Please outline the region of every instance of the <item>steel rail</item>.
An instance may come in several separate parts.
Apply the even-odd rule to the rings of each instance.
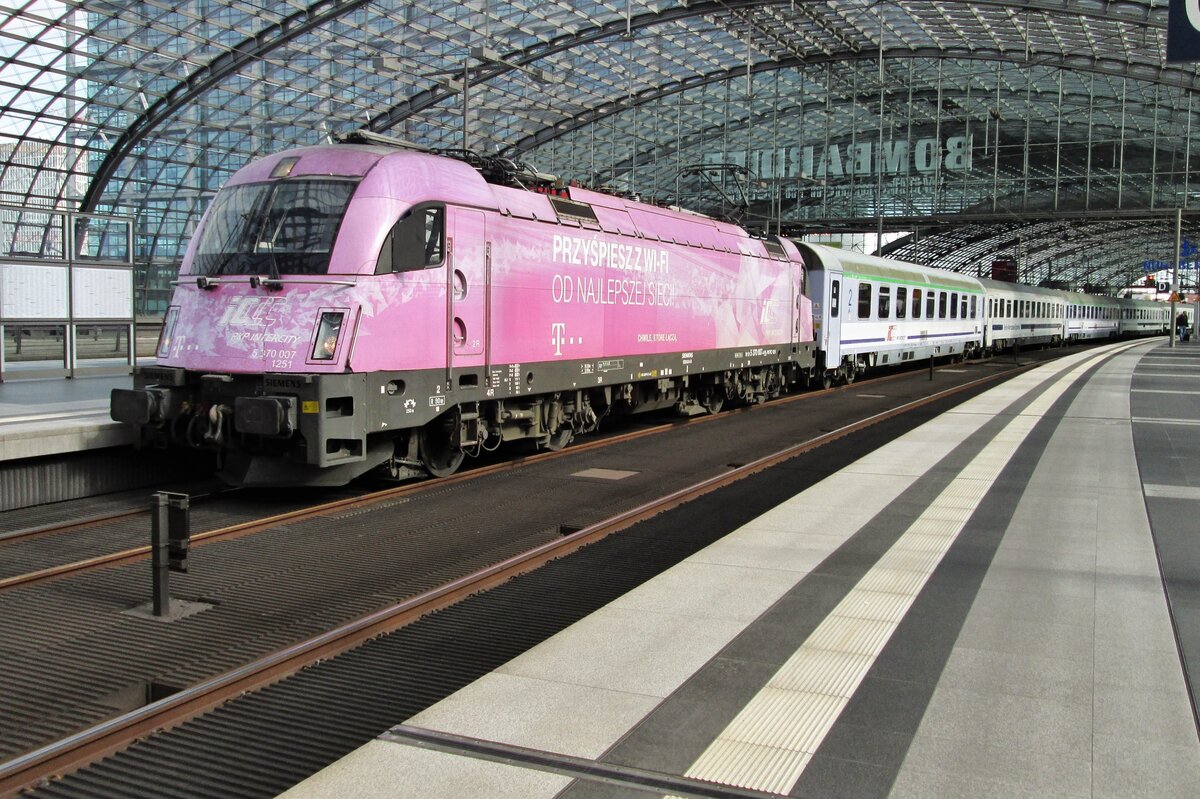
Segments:
[[[40,536],[46,536],[68,532],[79,528],[147,513],[147,508],[139,507],[105,512],[91,516],[83,517],[65,522],[53,522],[37,526],[7,531],[0,534],[0,547],[19,541]]]
[[[394,487],[356,497],[345,498],[260,519],[194,534],[189,538],[193,544],[206,544],[250,534],[285,523],[379,503],[514,469],[532,462],[578,453],[662,432],[674,426],[668,424],[581,444],[562,451],[541,453],[473,469],[443,478]],[[22,574],[0,580],[0,592],[104,566],[118,566],[148,557],[152,547],[145,545]],[[58,530],[64,531],[106,519],[90,518],[61,526]],[[117,518],[148,512],[139,510],[111,516]],[[28,534],[46,534],[50,530],[33,528]]]
[[[7,797],[62,773],[75,770],[119,750],[152,733],[174,727],[241,694],[262,688],[321,660],[329,659],[468,597],[501,584],[617,532],[855,432],[938,401],[1041,365],[1031,362],[922,397],[785,448],[649,502],[398,603],[183,690],[171,696],[109,720],[0,765],[0,797]],[[443,480],[430,485],[446,485]]]
[[[731,408],[721,413],[661,424],[645,429],[572,445],[564,450],[543,452],[473,469],[443,478],[398,486],[356,497],[346,498],[261,519],[195,534],[190,537],[193,544],[211,543],[257,532],[285,523],[394,499],[518,468],[529,463],[576,454],[665,432],[685,424],[692,425],[713,421],[739,413],[750,412],[821,396],[823,390],[781,397],[765,404]],[[145,545],[0,579],[0,592],[33,585],[48,580],[106,566],[119,566],[147,557],[151,551],[150,545]],[[101,522],[147,513],[148,509],[136,509],[80,519],[64,524],[43,526],[0,535],[0,545],[23,538],[64,532]],[[846,390],[901,378],[912,372],[892,372],[834,388],[829,391]]]
[[[59,534],[102,523],[149,513],[149,507],[144,503],[138,506],[106,511],[90,516],[82,517],[63,522],[54,522],[0,533],[0,547],[31,538]],[[233,486],[224,488],[206,491],[189,495],[193,501],[200,499],[208,499],[242,490]]]

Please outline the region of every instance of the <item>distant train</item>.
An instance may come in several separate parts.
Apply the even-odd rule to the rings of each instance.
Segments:
[[[1171,324],[1169,307],[1159,302],[1091,295],[984,279],[806,243],[797,244],[806,262],[810,296],[814,301],[820,379],[826,387],[837,381],[850,382],[864,369],[934,356],[958,357],[992,353],[1015,346],[1055,345],[1095,339],[1167,334]]]
[[[462,154],[458,158],[377,144],[341,144],[287,151],[253,162],[236,173],[214,199],[188,248],[159,340],[157,366],[138,368],[134,389],[113,390],[110,416],[135,426],[143,443],[215,449],[230,483],[260,485],[337,485],[370,471],[397,479],[454,472],[466,456],[519,440],[552,450],[597,427],[604,416],[670,408],[686,415],[716,412],[727,402],[759,403],[796,384],[848,382],[868,368],[935,356],[959,357],[1007,346],[1167,331],[1168,313],[1161,304],[1096,297],[1008,284],[771,237],[763,239],[711,218],[563,185],[520,164]]]

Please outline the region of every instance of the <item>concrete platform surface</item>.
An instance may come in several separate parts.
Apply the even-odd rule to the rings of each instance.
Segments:
[[[134,438],[128,427],[112,421],[108,415],[109,396],[112,389],[118,387],[132,387],[132,375],[98,377],[56,378],[0,382],[0,462],[131,444]]]
[[[1200,744],[1187,673],[1200,674],[1200,527],[1194,523],[1200,499],[1200,345],[1168,349],[1162,341],[1115,344],[1051,362],[989,391],[863,458],[420,714],[282,795],[286,797],[593,797],[703,795],[704,786],[725,785],[728,796],[1194,796],[1200,783]],[[648,774],[662,780],[653,792],[635,786]]]

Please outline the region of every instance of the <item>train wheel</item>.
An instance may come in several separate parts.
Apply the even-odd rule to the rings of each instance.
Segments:
[[[702,404],[709,414],[716,414],[720,412],[724,403],[724,397],[712,392]]]
[[[429,474],[435,477],[444,477],[454,473],[460,466],[464,458],[464,453],[459,444],[459,414],[455,411],[451,411],[432,421],[420,429],[419,441],[420,461]]]
[[[821,385],[823,389],[829,389],[833,386],[834,380],[834,375],[832,371],[825,370],[821,376]]]
[[[844,375],[845,384],[850,385],[854,383],[857,377],[857,363],[851,362],[846,365]]]

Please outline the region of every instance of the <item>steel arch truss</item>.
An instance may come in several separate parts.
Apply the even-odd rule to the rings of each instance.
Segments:
[[[782,184],[755,211],[780,229],[913,227],[927,235],[941,221],[973,231],[987,217],[1023,227],[1044,216],[1058,224],[1097,225],[1107,211],[1153,220],[1136,229],[1151,237],[1164,210],[1191,202],[1190,168],[1200,82],[1194,69],[1164,65],[1165,5],[1157,0],[989,0],[924,2],[711,0],[633,4],[496,2],[492,0],[145,0],[55,4],[21,0],[0,14],[0,200],[20,205],[136,213],[138,261],[174,264],[209,199],[226,177],[249,159],[281,148],[325,142],[336,132],[363,127],[438,147],[472,146],[506,151],[568,173],[605,176],[626,191],[705,200],[676,176],[683,165],[719,156],[762,169],[762,152],[786,146],[834,174],[828,146],[857,147],[874,135],[879,143],[935,136],[957,124],[982,143],[976,187],[993,174],[993,197],[961,192],[956,205],[876,192],[873,200],[839,205],[831,194],[868,195],[867,175],[792,176],[810,183],[785,202]],[[1075,263],[1080,275],[1098,268],[1077,249],[1053,257]],[[975,246],[1003,248],[1003,234],[972,238]],[[1081,172],[1086,172],[1084,201],[1070,194]],[[1044,111],[1061,102],[1073,109],[1069,119]],[[1116,280],[1124,273],[1116,265],[1095,273]],[[1046,143],[1054,142],[1055,167],[1048,166]],[[1115,176],[1133,162],[1127,181]]]

